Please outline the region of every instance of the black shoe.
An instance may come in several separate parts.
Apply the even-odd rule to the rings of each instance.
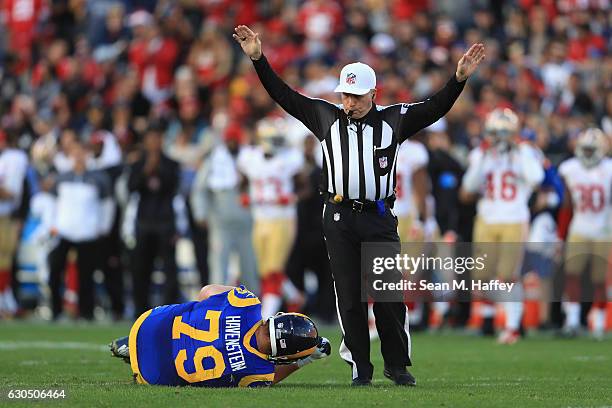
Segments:
[[[357,377],[352,380],[352,386],[370,386],[371,384],[371,379]]]
[[[128,335],[124,337],[113,340],[111,344],[109,344],[110,349],[112,356],[123,359],[126,363],[130,363],[129,348],[129,340]]]
[[[384,372],[384,376],[392,380],[396,385],[411,386],[415,386],[416,382],[415,378],[407,371],[405,367],[389,368],[385,367]]]
[[[481,328],[481,334],[484,336],[494,336],[495,334],[494,320],[493,317],[487,317],[483,319],[483,322]]]

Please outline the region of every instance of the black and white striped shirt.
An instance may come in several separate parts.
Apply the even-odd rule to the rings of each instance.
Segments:
[[[324,157],[322,189],[333,195],[339,194],[346,199],[379,200],[393,195],[396,184],[396,163],[398,147],[402,142],[420,130],[432,124],[448,112],[463,89],[465,82],[458,82],[454,74],[444,88],[427,100],[415,103],[386,106],[375,106],[361,119],[351,119],[344,112],[341,105],[333,104],[324,100],[309,98],[293,90],[276,75],[263,55],[260,59],[253,62],[257,73],[263,85],[272,98],[287,112],[302,122],[321,142]]]

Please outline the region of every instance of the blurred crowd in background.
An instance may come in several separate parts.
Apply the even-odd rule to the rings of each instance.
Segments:
[[[254,144],[257,125],[264,118],[281,117],[288,144],[305,151],[305,179],[320,163],[320,155],[306,129],[279,109],[260,85],[251,64],[230,36],[237,24],[247,24],[260,34],[266,58],[287,83],[309,96],[340,102],[333,92],[341,66],[356,61],[368,63],[377,71],[377,105],[422,100],[444,85],[464,51],[474,42],[485,42],[486,58],[447,117],[416,137],[429,149],[431,189],[441,235],[451,230],[460,241],[470,241],[474,208],[458,204],[457,184],[439,183],[441,172],[462,175],[469,151],[480,144],[485,116],[494,109],[508,107],[518,112],[524,139],[541,149],[552,168],[571,155],[576,135],[587,126],[596,126],[612,137],[612,68],[609,1],[603,0],[385,0],[232,1],[228,0],[0,0],[0,152],[13,148],[25,154],[8,169],[0,167],[0,183],[10,175],[19,195],[0,196],[0,216],[13,220],[0,239],[15,258],[29,218],[38,218],[36,245],[46,248],[37,269],[42,282],[49,283],[52,317],[62,316],[62,288],[72,286],[63,275],[72,250],[78,254],[79,285],[74,285],[82,318],[91,319],[95,303],[90,282],[95,269],[103,271],[109,310],[116,319],[147,309],[151,270],[156,266],[167,274],[162,294],[156,303],[169,303],[187,299],[177,276],[177,241],[191,240],[197,272],[193,285],[228,282],[213,260],[219,250],[211,233],[215,223],[190,200],[198,171],[207,164],[216,146]],[[12,316],[25,306],[20,289],[19,262],[5,262],[0,267],[3,312]],[[306,309],[330,320],[334,316],[329,281],[318,286],[323,294]],[[318,195],[300,195],[301,200],[316,200],[298,211],[298,218],[320,214]],[[303,278],[298,272],[290,276],[298,290],[305,291]],[[455,168],[442,170],[435,165],[451,161]],[[324,247],[315,243],[319,256],[326,258]]]

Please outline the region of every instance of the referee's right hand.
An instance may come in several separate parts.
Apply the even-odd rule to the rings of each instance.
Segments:
[[[250,57],[253,60],[257,60],[262,56],[261,42],[259,38],[259,34],[254,32],[248,27],[244,25],[240,25],[235,28],[235,34],[233,34],[233,37],[241,46],[246,55]]]

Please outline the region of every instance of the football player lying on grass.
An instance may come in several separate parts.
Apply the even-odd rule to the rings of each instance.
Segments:
[[[207,285],[199,292],[198,301],[157,307],[142,314],[132,326],[129,336],[114,340],[110,345],[113,356],[121,358],[130,363],[136,383],[176,386],[188,385],[212,387],[244,387],[267,386],[278,383],[301,367],[330,355],[331,345],[327,339],[319,336],[316,326],[307,316],[296,313],[280,313],[264,322],[261,318],[261,303],[257,297],[242,286],[236,287],[217,285]]]

